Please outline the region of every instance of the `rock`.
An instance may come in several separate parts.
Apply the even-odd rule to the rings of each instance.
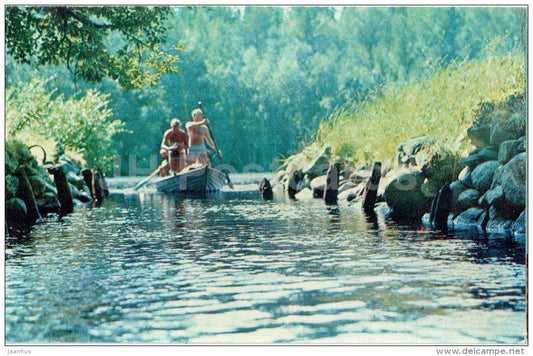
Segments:
[[[302,168],[302,173],[312,178],[322,175],[326,173],[329,167],[329,157],[331,153],[331,146],[326,146],[316,158],[310,163]]]
[[[313,199],[314,198],[313,193],[313,191],[309,188],[305,188],[299,192],[295,195],[295,198],[300,201],[309,201]]]
[[[518,152],[526,152],[526,148],[527,146],[525,136],[523,136],[517,140],[517,146],[516,148]]]
[[[474,189],[467,189],[462,192],[458,197],[457,202],[457,207],[459,211],[463,210],[467,210],[473,207],[477,206],[477,202],[480,196],[480,194],[478,190]]]
[[[489,211],[489,218],[484,230],[488,233],[506,234],[510,233],[513,224],[512,220],[507,219],[497,212],[497,210],[492,206]]]
[[[498,186],[486,192],[484,196],[486,201],[489,206],[494,206],[497,210],[502,211],[505,207],[505,202],[506,200],[501,186]]]
[[[358,184],[354,183],[355,182],[351,181],[347,180],[349,181],[344,181],[339,188],[339,195],[344,192],[346,191],[354,188],[357,187]]]
[[[479,224],[480,219],[484,218],[483,214],[486,212],[483,209],[474,207],[467,210],[458,215],[453,221],[454,229],[459,230],[466,230],[477,227]]]
[[[490,147],[485,147],[481,149],[476,150],[475,149],[476,153],[472,153],[466,158],[459,160],[459,164],[468,166],[474,168],[480,164],[487,161],[494,160],[498,159],[498,152],[494,148]]]
[[[9,221],[14,221],[18,223],[23,223],[28,220],[27,213],[27,209],[26,205],[22,199],[16,198],[12,198],[6,201],[6,219]]]
[[[472,144],[477,147],[484,147],[489,145],[490,141],[490,137],[491,129],[488,124],[477,124],[470,126],[467,130],[467,134]]]
[[[12,156],[12,159],[14,159],[18,162],[18,166],[24,165],[31,166],[38,166],[34,156],[31,153],[29,149],[26,145],[19,141],[14,140],[6,141],[6,151],[9,151]]]
[[[282,181],[286,174],[286,172],[285,170],[281,170],[276,173],[276,174],[272,179],[270,183],[274,188],[274,186]],[[86,182],[85,176],[84,179]],[[82,172],[83,174],[83,171]]]
[[[272,187],[274,199],[279,200],[283,200],[285,196],[285,193],[284,186],[281,182],[279,183],[272,186],[274,187]]]
[[[361,183],[355,187],[344,191],[341,194],[340,192],[338,197],[340,201],[345,200],[350,202],[359,197],[362,197],[362,193],[366,184],[367,183]]]
[[[491,185],[491,189],[494,189],[496,186],[501,185],[502,181],[503,175],[504,166],[500,165],[495,171],[493,176],[493,180]]]
[[[406,166],[421,166],[427,163],[428,158],[421,150],[425,147],[429,147],[437,142],[436,138],[424,135],[420,135],[404,141],[397,147],[396,151],[398,152],[397,156],[397,160],[398,164]]]
[[[525,209],[519,216],[513,224],[511,228],[511,231],[513,235],[525,235],[526,233],[525,220]]]
[[[5,184],[6,200],[8,200],[15,197],[18,189],[19,187],[19,181],[17,177],[13,175],[9,174],[7,174],[5,178]]]
[[[322,198],[324,193],[325,186],[327,181],[327,177],[326,175],[322,175],[313,179],[310,183],[310,189],[312,190],[314,198]]]
[[[66,173],[66,175],[67,181],[75,186],[80,190],[85,186],[85,182],[83,177],[74,173],[75,172],[70,171]]]
[[[499,111],[494,113],[492,123],[490,141],[494,147],[498,147],[504,141],[517,139],[525,135],[526,123],[525,115],[519,112],[513,113],[509,111]]]
[[[499,167],[499,161],[488,161],[481,164],[474,169],[471,176],[472,182],[473,187],[480,191],[480,192],[484,192],[490,189],[492,183],[495,170]]]
[[[57,196],[49,192],[47,192],[37,198],[37,202],[41,215],[44,216],[51,213],[58,214],[60,213],[60,204]]]
[[[526,199],[526,176],[527,158],[526,153],[519,153],[504,166],[501,186],[506,199],[510,206],[510,208],[518,212],[524,211]]]
[[[11,174],[11,175],[15,173],[19,165],[18,161],[15,156],[11,154],[6,149],[5,156],[5,166],[6,174]]]
[[[385,193],[384,194],[387,205],[392,209],[393,213],[396,217],[410,219],[420,219],[424,213],[428,211],[431,200],[424,196],[420,190],[423,178],[420,172],[416,170],[411,170],[402,173],[392,180],[385,189]]]
[[[439,186],[437,181],[433,180],[425,180],[421,187],[421,191],[424,196],[428,198],[433,198],[437,196],[440,187]]]
[[[372,173],[370,170],[358,170],[350,175],[349,180],[355,183],[356,184],[360,184],[358,183],[364,182],[371,177]]]
[[[520,153],[518,149],[520,142],[519,140],[509,140],[501,143],[498,155],[498,160],[502,165],[505,164],[516,155]]]
[[[452,211],[460,211],[459,205],[458,203],[458,199],[461,193],[467,189],[468,189],[462,182],[458,180],[456,181],[455,181],[450,184],[450,188],[452,192]]]
[[[473,188],[473,186],[471,177],[472,169],[469,167],[465,167],[459,174],[458,179],[464,186],[469,188]]]
[[[301,180],[297,183],[297,187],[296,190],[299,191],[300,191],[306,188],[310,188],[310,181],[311,181],[308,175],[305,175],[302,180]]]
[[[28,177],[34,193],[36,197],[38,197],[45,193],[47,190],[47,186],[48,184],[45,179],[41,176],[32,175]]]

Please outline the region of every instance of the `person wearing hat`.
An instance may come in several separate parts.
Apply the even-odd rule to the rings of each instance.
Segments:
[[[187,166],[186,159],[186,151],[188,147],[188,136],[186,132],[180,128],[181,124],[180,120],[176,118],[173,118],[170,123],[171,128],[166,131],[163,136],[160,152],[165,160],[168,162],[168,155],[170,152],[170,168],[174,173],[178,173]],[[163,178],[169,170],[168,164],[161,166],[160,173]]]

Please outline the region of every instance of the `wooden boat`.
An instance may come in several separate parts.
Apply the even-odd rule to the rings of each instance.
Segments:
[[[153,183],[158,191],[168,193],[175,193],[201,195],[218,192],[228,180],[227,175],[222,171],[203,165],[193,165],[188,167],[180,173],[174,175],[156,179]]]

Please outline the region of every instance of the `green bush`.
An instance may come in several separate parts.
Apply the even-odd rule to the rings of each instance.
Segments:
[[[55,91],[47,89],[48,84],[53,78],[46,80],[34,77],[31,81],[16,87],[8,88],[6,92],[6,126],[8,139],[19,139],[29,145],[34,144],[42,144],[43,141],[50,140],[72,152],[77,152],[81,154],[89,167],[99,167],[107,173],[111,171],[114,154],[114,148],[112,144],[112,138],[114,134],[120,131],[123,125],[120,120],[112,120],[113,112],[108,106],[110,102],[109,96],[94,90],[89,90],[83,95],[67,98],[62,95],[56,95]]]

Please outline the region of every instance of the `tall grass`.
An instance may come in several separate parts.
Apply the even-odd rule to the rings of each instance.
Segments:
[[[457,151],[465,147],[466,128],[473,123],[475,110],[481,102],[494,102],[504,100],[511,94],[524,91],[526,86],[526,64],[523,56],[509,55],[497,57],[491,56],[486,58],[454,64],[426,76],[423,80],[410,82],[401,86],[393,85],[385,88],[361,102],[352,102],[338,109],[331,115],[320,123],[314,145],[322,146],[331,145],[334,156],[353,165],[366,164],[374,160],[390,161],[394,158],[396,147],[403,141],[418,135],[429,135],[440,138],[445,145]]]

